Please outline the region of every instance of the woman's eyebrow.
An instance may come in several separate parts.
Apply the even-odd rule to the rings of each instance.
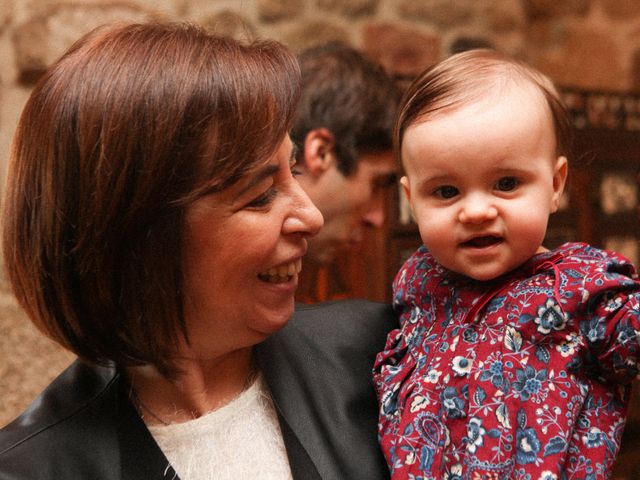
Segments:
[[[255,172],[251,177],[249,181],[235,196],[236,199],[241,196],[245,193],[250,190],[265,179],[272,176],[280,170],[280,164],[268,164]]]

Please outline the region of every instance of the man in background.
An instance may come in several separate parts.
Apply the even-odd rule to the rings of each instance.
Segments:
[[[305,50],[299,57],[302,73],[302,90],[300,103],[291,136],[298,149],[299,182],[324,216],[325,223],[319,234],[309,240],[309,249],[301,276],[298,299],[304,301],[324,300],[317,295],[318,273],[322,268],[329,268],[336,259],[344,260],[363,239],[367,229],[379,228],[384,224],[385,206],[385,191],[396,182],[398,167],[392,153],[392,130],[400,92],[394,80],[382,68],[358,51],[343,44],[333,43]]]

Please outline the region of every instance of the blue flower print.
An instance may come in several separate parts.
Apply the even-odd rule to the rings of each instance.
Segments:
[[[467,433],[469,441],[467,445],[467,450],[472,453],[476,452],[477,448],[482,446],[484,442],[483,438],[486,432],[486,431],[482,426],[482,420],[474,417],[469,420],[467,427]]]
[[[420,437],[424,445],[430,449],[442,448],[446,443],[447,438],[445,428],[434,415],[428,412],[420,412],[413,421],[413,426]]]
[[[424,471],[428,471],[431,469],[435,455],[435,450],[427,446],[423,446],[420,450],[420,470]]]
[[[582,435],[582,442],[589,448],[593,448],[598,447],[602,445],[606,439],[606,435],[599,429],[595,427],[591,427],[586,433]]]
[[[462,465],[460,464],[456,464],[452,466],[450,471],[446,472],[443,478],[443,480],[463,480],[462,474],[463,472]]]
[[[572,334],[566,336],[564,341],[556,345],[555,349],[565,358],[574,356],[580,344],[580,340],[576,334],[572,332]]]
[[[464,400],[458,396],[458,390],[454,387],[446,387],[440,397],[443,408],[449,418],[462,418],[466,416],[465,411],[464,413],[465,404]]]
[[[538,480],[558,480],[558,475],[550,471],[546,470],[542,472],[542,473]]]
[[[455,375],[461,377],[467,376],[470,373],[472,365],[472,361],[462,356],[456,356],[452,362],[452,367]]]
[[[521,465],[534,463],[541,448],[541,444],[534,429],[529,427],[530,428],[518,428],[516,431],[516,462]]]
[[[580,326],[581,333],[586,337],[589,343],[596,343],[603,340],[605,335],[605,325],[597,317],[581,323]]]
[[[503,362],[498,360],[490,361],[487,369],[483,371],[480,376],[480,380],[483,381],[490,379],[493,386],[505,392],[508,391],[508,384],[504,375],[503,369],[504,367]]]
[[[552,330],[557,331],[564,329],[566,324],[566,319],[560,306],[552,299],[548,299],[544,306],[538,307],[537,316],[534,321],[538,325],[537,329],[540,333],[549,334]]]
[[[468,343],[477,343],[478,335],[477,331],[471,328],[468,328],[463,331],[462,336],[463,340]]]
[[[539,371],[528,365],[523,369],[516,369],[516,376],[517,380],[513,383],[513,388],[519,393],[521,398],[525,401],[529,400],[529,398],[539,392],[542,387],[542,382],[546,381],[548,377],[546,368]]]
[[[638,342],[640,335],[634,329],[634,328],[628,325],[624,325],[620,324],[617,328],[618,332],[618,339],[617,337],[618,342],[624,345],[628,343]]]
[[[622,307],[624,299],[624,297],[616,292],[609,292],[603,296],[603,300],[604,306],[605,311],[612,312],[616,311]]]
[[[582,429],[587,428],[589,428],[590,424],[590,419],[585,416],[580,416],[576,421],[576,425],[577,427]]]

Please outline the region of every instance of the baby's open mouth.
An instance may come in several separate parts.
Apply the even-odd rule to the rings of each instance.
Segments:
[[[462,243],[462,247],[480,248],[484,248],[495,245],[502,242],[502,238],[497,236],[491,235],[487,235],[485,236],[481,236],[475,237]]]
[[[271,283],[281,283],[289,281],[295,274],[300,272],[302,260],[301,258],[279,266],[270,268],[268,271],[260,273],[258,276],[261,280]]]

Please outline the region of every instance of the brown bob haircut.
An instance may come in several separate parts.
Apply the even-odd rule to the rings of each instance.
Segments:
[[[162,372],[172,372],[171,359],[181,335],[188,340],[183,314],[182,246],[185,209],[203,195],[225,189],[274,153],[290,128],[299,95],[299,66],[294,56],[279,43],[266,41],[243,45],[230,38],[215,36],[193,25],[152,23],[101,27],[80,39],[53,65],[35,87],[22,114],[15,137],[4,205],[4,261],[15,295],[35,325],[48,336],[87,361],[102,364],[135,365],[152,363]]]
[[[549,107],[553,120],[557,154],[570,158],[572,137],[570,119],[557,90],[549,78],[525,63],[498,51],[489,49],[474,49],[455,54],[426,70],[415,79],[403,96],[394,132],[394,142],[397,155],[400,159],[403,137],[408,127],[415,123],[425,121],[447,110],[453,110],[476,100],[487,92],[516,83],[532,86],[538,90]]]

